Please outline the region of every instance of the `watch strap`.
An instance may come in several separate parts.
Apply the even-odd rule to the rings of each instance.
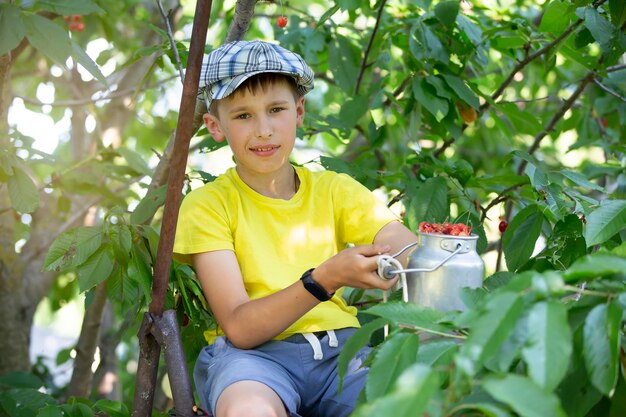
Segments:
[[[320,301],[324,302],[329,300],[333,297],[334,293],[329,293],[317,282],[313,279],[312,274],[314,268],[311,268],[302,275],[301,280],[306,290],[308,291]]]

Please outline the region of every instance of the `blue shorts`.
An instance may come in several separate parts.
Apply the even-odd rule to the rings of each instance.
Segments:
[[[273,389],[282,400],[290,416],[327,416],[340,417],[347,416],[353,411],[356,401],[366,382],[368,368],[361,367],[371,350],[370,346],[363,348],[350,363],[348,372],[343,381],[341,393],[338,393],[338,384],[337,363],[339,354],[346,340],[353,334],[356,329],[348,328],[335,331],[338,346],[332,347],[331,340],[326,332],[317,336],[321,348],[322,358],[314,359],[313,343],[301,335],[295,335],[281,341],[270,341],[254,349],[244,350],[236,348],[224,337],[218,337],[213,344],[204,348],[199,355],[194,368],[194,381],[203,408],[214,415],[217,401],[224,389],[236,382],[246,380],[258,381]]]

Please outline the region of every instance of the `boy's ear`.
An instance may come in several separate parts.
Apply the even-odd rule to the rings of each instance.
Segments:
[[[219,125],[219,120],[214,116],[209,113],[205,113],[203,116],[204,123],[212,137],[213,137],[215,141],[219,143],[223,141],[225,137]]]
[[[297,116],[296,125],[298,128],[302,126],[304,118],[305,111],[304,109],[305,97],[301,95],[296,102],[296,114]]]

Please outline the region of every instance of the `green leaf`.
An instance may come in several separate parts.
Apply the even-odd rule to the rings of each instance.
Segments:
[[[538,385],[549,391],[555,390],[567,372],[572,351],[572,345],[570,329],[567,319],[567,310],[564,304],[555,300],[536,303],[529,312],[528,323],[527,346],[521,351],[528,368],[528,374]]]
[[[153,217],[157,210],[164,204],[167,190],[167,183],[147,193],[134,210],[131,215],[130,218],[131,223],[136,224],[143,224]]]
[[[626,270],[626,259],[622,257],[606,253],[594,253],[579,259],[567,270],[563,273],[563,277],[566,282],[591,280],[595,278],[617,274],[624,274]]]
[[[609,8],[611,19],[613,26],[618,27],[622,27],[623,24],[626,23],[626,2],[618,0],[609,0]]]
[[[612,397],[617,381],[619,370],[619,356],[620,332],[622,313],[615,301],[608,304],[600,304],[593,308],[586,318],[583,329],[583,355],[587,371],[593,386],[606,396]]]
[[[456,161],[450,166],[446,170],[452,177],[457,179],[462,186],[465,186],[474,174],[474,170],[471,164],[467,160],[461,159]]]
[[[471,88],[460,78],[456,76],[449,74],[443,74],[443,76],[448,85],[454,90],[458,97],[466,103],[471,106],[475,109],[479,109],[479,100],[477,96]]]
[[[29,417],[36,416],[38,411],[48,405],[55,405],[56,403],[55,399],[50,395],[42,393],[35,389],[29,388],[16,388],[8,391],[0,392],[0,409],[6,411],[8,416],[13,417]]]
[[[608,21],[593,7],[586,7],[584,13],[584,24],[591,33],[594,38],[606,53],[611,49],[610,43],[614,35],[615,29],[612,24]]]
[[[526,377],[510,374],[502,376],[487,376],[483,381],[482,385],[485,390],[497,400],[510,406],[521,417],[566,417],[559,400],[556,395],[542,388]]]
[[[529,178],[533,187],[538,190],[551,184],[548,179],[548,175],[544,167],[544,165],[533,156],[524,151],[516,150],[510,154],[520,158],[527,162],[524,172]]]
[[[457,351],[459,347],[459,343],[457,341],[449,340],[434,340],[432,341],[425,341],[420,347],[418,353],[417,362],[432,366],[439,364],[442,359],[450,356],[449,354]]]
[[[402,333],[398,333],[389,338],[378,350],[370,368],[366,385],[366,393],[368,402],[388,394],[398,378],[406,368],[416,362],[417,353],[419,348],[419,336],[414,334]]]
[[[142,250],[136,245],[134,245],[131,250],[131,256],[127,272],[129,277],[135,281],[143,291],[147,300],[149,300],[151,296],[152,277],[153,277],[151,270],[151,264],[149,256],[144,254]]]
[[[339,386],[340,391],[350,363],[360,349],[367,345],[370,341],[372,334],[383,327],[387,322],[386,320],[378,318],[365,324],[354,332],[344,345],[340,353],[338,360],[337,371],[340,379]]]
[[[485,279],[483,286],[489,291],[493,291],[508,284],[508,283],[517,276],[515,274],[509,271],[499,271]]]
[[[30,388],[36,390],[40,389],[44,384],[40,378],[29,372],[19,371],[12,372],[7,372],[0,375],[0,391],[9,388]]]
[[[102,243],[102,229],[94,227],[79,227],[62,234],[54,240],[49,250],[43,265],[44,270],[61,272],[80,265],[98,249]]]
[[[320,164],[326,169],[331,170],[338,173],[344,173],[348,175],[353,176],[353,171],[346,161],[342,159],[338,158],[324,156],[320,156]]]
[[[335,80],[340,88],[347,92],[353,92],[356,84],[356,76],[358,72],[358,56],[354,46],[348,39],[343,36],[337,35],[334,42],[329,43],[328,58],[328,64]]]
[[[36,417],[63,417],[63,413],[59,406],[55,404],[50,404],[40,409]]]
[[[439,97],[446,99],[452,99],[453,96],[450,91],[443,79],[437,76],[429,76],[431,75],[425,77],[426,83],[432,86],[435,90],[435,94]]]
[[[105,413],[111,417],[129,417],[130,415],[129,411],[127,407],[124,403],[117,401],[103,399],[98,401],[94,404],[94,408]]]
[[[356,125],[361,118],[366,113],[369,108],[368,96],[356,96],[358,97],[348,98],[342,105],[339,114],[339,119],[345,128],[351,128]]]
[[[63,411],[67,414],[72,417],[94,417],[95,415],[92,409],[88,405],[84,403],[77,402],[70,405],[69,403],[67,406],[68,408]]]
[[[482,43],[482,39],[483,33],[479,26],[477,25],[463,14],[459,14],[461,15],[457,15],[457,23],[459,27],[466,35],[471,42],[476,46],[480,45]]]
[[[516,322],[513,329],[500,345],[496,354],[490,357],[485,359],[485,368],[494,372],[508,372],[515,361],[519,361],[521,354],[526,342],[528,334],[528,308],[521,315]]]
[[[413,303],[407,303],[399,301],[394,301],[375,305],[366,310],[366,313],[381,317],[394,324],[398,325],[402,325],[419,329],[432,330],[439,332],[445,332],[451,328],[438,322],[445,316],[445,313]]]
[[[419,20],[413,25],[409,40],[409,47],[414,56],[418,61],[425,60],[431,61],[435,60],[446,65],[449,63],[450,57],[440,40],[432,30],[423,21]]]
[[[71,15],[85,15],[93,13],[104,13],[104,11],[95,3],[91,0],[38,0],[37,2],[38,6],[42,8],[64,16]]]
[[[336,13],[339,9],[339,5],[335,4],[327,10],[320,18],[317,22],[317,27],[322,27],[325,22]]]
[[[508,292],[502,292],[489,297],[479,315],[470,324],[470,332],[468,338],[457,356],[457,365],[467,375],[472,376],[476,374],[486,359],[495,356],[500,346],[513,330],[516,322],[523,312],[523,302],[519,294]]]
[[[533,136],[542,131],[542,127],[541,124],[535,115],[528,111],[520,110],[514,103],[500,103],[495,106],[498,110],[500,110],[512,125],[516,133],[524,133]]]
[[[569,214],[574,207],[575,203],[566,198],[562,187],[553,183],[546,186],[541,189],[545,194],[546,202],[549,209],[556,219],[560,219]]]
[[[540,31],[550,33],[554,35],[559,35],[566,29],[569,24],[569,19],[566,17],[570,6],[560,0],[554,0],[547,6],[541,20],[539,28]]]
[[[149,176],[153,174],[153,170],[149,168],[149,167],[141,156],[137,152],[125,147],[121,147],[116,150],[126,161],[129,167],[136,172],[144,175]]]
[[[72,52],[72,46],[67,31],[57,24],[50,20],[41,16],[33,14],[23,14],[23,20],[26,31],[26,36],[33,47],[34,47],[53,61],[64,68],[67,60],[70,56]]]
[[[604,243],[613,236],[626,228],[626,200],[606,200],[601,203],[599,207],[586,217],[587,222],[585,227],[584,236],[588,247]]]
[[[80,65],[86,69],[90,74],[104,85],[109,86],[106,79],[100,70],[98,66],[89,56],[83,48],[79,46],[76,42],[72,41],[72,54],[76,59]]]
[[[12,206],[17,212],[24,213],[33,213],[39,206],[39,196],[37,188],[33,181],[21,168],[14,166],[13,169],[13,174],[8,181],[8,191]]]
[[[437,374],[428,367],[422,364],[417,363],[412,365],[403,372],[398,379],[393,390],[390,394],[358,407],[352,415],[354,417],[413,417],[423,415],[433,395],[437,391],[439,384]]]
[[[449,110],[449,102],[446,100],[439,97],[429,90],[430,85],[423,78],[414,78],[412,84],[412,90],[416,100],[422,104],[426,110],[427,110],[440,122],[447,114]]]
[[[12,4],[6,4],[2,3],[0,6],[0,56],[4,55],[18,46],[25,35],[26,31],[22,19],[22,15],[19,9]]]
[[[449,0],[447,1],[443,1],[439,3],[435,6],[434,13],[437,18],[443,25],[448,26],[453,25],[456,20],[459,10],[459,2],[455,0]]]
[[[471,398],[466,397],[466,399],[454,409],[459,411],[464,410],[476,410],[480,412],[479,416],[490,417],[512,417],[512,414],[505,410],[504,405],[500,404],[490,403],[483,403],[471,401]],[[472,414],[460,414],[461,416],[470,415],[474,415]],[[464,401],[468,401],[467,403]]]
[[[523,209],[512,219],[505,232],[502,239],[505,258],[509,271],[515,271],[526,263],[532,255],[544,221],[544,217],[540,209],[537,205],[529,205]]]
[[[79,281],[79,287],[81,293],[90,289],[96,285],[102,282],[110,276],[113,271],[114,265],[114,259],[110,251],[106,246],[102,246],[85,262],[77,270]]]
[[[448,216],[448,211],[449,207],[448,200],[448,190],[446,182],[442,177],[435,177],[427,179],[412,196],[407,208],[407,221],[410,229],[414,230],[418,230],[420,222],[425,221],[435,222],[444,221]]]
[[[590,181],[582,174],[578,172],[567,170],[561,170],[560,174],[574,183],[579,186],[588,189],[602,192],[606,192],[605,188],[600,186],[597,184]]]
[[[109,232],[109,241],[112,249],[115,255],[116,260],[122,265],[127,265],[130,258],[130,253],[132,245],[132,235],[128,226],[123,224],[117,224],[110,227]]]

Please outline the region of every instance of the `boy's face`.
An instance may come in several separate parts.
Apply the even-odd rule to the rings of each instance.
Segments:
[[[216,141],[227,140],[236,160],[239,174],[244,180],[262,175],[270,175],[278,172],[289,163],[289,155],[293,149],[296,135],[296,129],[302,125],[304,114],[304,97],[294,98],[293,90],[286,81],[277,80],[258,89],[253,94],[248,88],[241,88],[230,96],[219,101],[217,115],[205,114],[204,121],[210,133]]]

